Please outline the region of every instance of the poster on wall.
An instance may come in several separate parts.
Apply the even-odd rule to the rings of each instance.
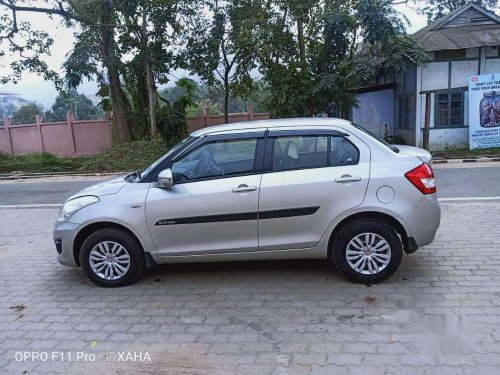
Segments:
[[[470,149],[500,147],[500,73],[474,76],[469,78],[469,143]]]

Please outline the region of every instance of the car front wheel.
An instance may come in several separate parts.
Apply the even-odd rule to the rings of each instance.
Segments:
[[[401,242],[396,232],[392,227],[381,221],[373,219],[365,219],[352,222],[341,228],[333,243],[332,256],[334,264],[341,273],[356,282],[369,284],[379,282],[385,280],[394,274],[398,269],[402,259],[402,255],[403,251]]]
[[[106,287],[116,287],[131,284],[139,278],[145,267],[144,255],[141,247],[137,240],[128,233],[122,230],[114,228],[104,228],[92,233],[84,242],[81,249],[79,258],[81,269],[89,279],[98,285]]]

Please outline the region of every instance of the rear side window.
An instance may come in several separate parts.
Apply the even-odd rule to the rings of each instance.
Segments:
[[[359,152],[357,148],[349,141],[343,137],[331,137],[330,150],[330,165],[333,166],[354,165],[359,163]]]
[[[291,136],[274,138],[274,146],[273,171],[282,171],[298,169],[318,168],[330,166],[341,166],[358,164],[359,160],[359,150],[349,141],[345,137],[340,137],[321,135],[316,136]]]
[[[298,169],[324,167],[328,165],[328,136],[291,136],[289,137],[279,137],[274,139],[274,150],[273,171],[280,171]]]

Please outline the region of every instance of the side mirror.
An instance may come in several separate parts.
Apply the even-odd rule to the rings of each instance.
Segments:
[[[171,169],[169,168],[164,170],[159,173],[158,178],[159,186],[162,188],[169,189],[173,187],[174,185],[173,175]]]

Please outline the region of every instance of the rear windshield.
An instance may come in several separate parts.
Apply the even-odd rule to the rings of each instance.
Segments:
[[[362,127],[354,123],[352,123],[353,126],[359,130],[363,132],[376,140],[381,143],[392,151],[396,153],[399,153],[399,149],[396,147],[390,144],[384,140],[373,133]]]

